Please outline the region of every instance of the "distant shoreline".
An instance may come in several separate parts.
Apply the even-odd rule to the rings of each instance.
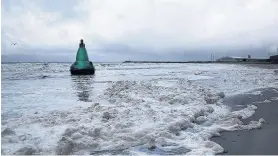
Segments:
[[[233,62],[217,61],[126,61],[122,62],[92,62],[95,63],[136,63],[140,64],[147,63],[178,63],[182,64],[191,63],[210,64],[210,63],[217,64],[255,64],[253,65],[260,64],[270,64],[268,65],[274,64],[278,64],[278,63],[266,62],[255,62],[251,61],[243,62],[242,61],[238,62]],[[70,64],[73,62],[1,62],[1,64],[8,64],[25,63],[59,63],[66,64]]]
[[[40,61],[42,62],[1,62],[1,64],[9,64],[24,63],[56,63],[67,64],[71,64],[75,61],[71,62],[46,62]],[[111,62],[113,61],[109,62],[92,62],[95,63],[123,63],[121,61],[117,62]]]
[[[276,63],[266,62],[257,62],[252,61],[248,62],[250,61],[243,62],[245,61],[241,62],[233,62],[217,61],[125,61],[122,63],[216,63],[221,64],[219,63],[232,64],[274,64]]]

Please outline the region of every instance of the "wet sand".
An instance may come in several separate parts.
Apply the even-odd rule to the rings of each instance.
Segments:
[[[278,155],[278,89],[272,88],[268,88],[266,89],[260,89],[261,94],[257,95],[245,94],[227,98],[225,99],[224,103],[232,107],[232,109],[236,110],[251,104],[256,105],[257,109],[254,115],[249,118],[243,120],[244,123],[247,124],[251,121],[258,121],[261,117],[266,121],[260,129],[256,129],[245,131],[226,132],[222,132],[220,137],[216,137],[210,138],[214,141],[222,146],[225,151],[221,154],[228,155]]]

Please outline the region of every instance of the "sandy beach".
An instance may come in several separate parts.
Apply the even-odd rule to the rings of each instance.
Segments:
[[[278,89],[272,88],[268,88],[266,89],[259,89],[257,95],[249,94],[245,94],[239,95],[225,99],[224,103],[232,107],[232,109],[238,109],[245,106],[250,105],[256,105],[257,109],[254,115],[249,118],[243,120],[244,123],[247,124],[251,121],[258,121],[261,117],[266,121],[260,129],[256,129],[245,131],[226,132],[222,132],[220,137],[213,137],[212,140],[216,142],[222,146],[225,151],[221,154],[230,155],[278,155],[278,147],[277,149],[278,140]]]

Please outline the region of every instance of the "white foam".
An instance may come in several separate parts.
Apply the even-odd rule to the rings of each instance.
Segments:
[[[274,97],[272,98],[270,99],[272,100],[278,100],[278,97]]]
[[[243,119],[249,118],[250,117],[254,114],[256,109],[257,109],[257,107],[253,105],[248,105],[246,109],[245,107],[244,109],[232,112],[232,114],[237,116]]]
[[[252,103],[270,103],[271,101],[266,99],[263,101],[256,101]]]
[[[252,91],[254,92],[250,92],[249,94],[254,95],[262,95],[262,91]]]
[[[40,111],[36,114],[32,113],[26,113],[19,119],[6,118],[4,128],[9,127],[15,132],[15,135],[2,137],[2,150],[4,154],[12,154],[23,148],[35,153],[36,154],[89,154],[93,151],[118,150],[127,149],[133,154],[143,154],[132,148],[141,145],[148,147],[156,147],[164,151],[174,151],[178,148],[184,148],[190,150],[187,154],[191,155],[200,154],[204,155],[220,153],[224,150],[220,145],[210,141],[211,136],[219,136],[221,131],[232,131],[245,129],[260,128],[264,120],[254,121],[245,126],[240,119],[251,117],[255,113],[256,107],[251,105],[244,109],[232,112],[230,107],[223,105],[221,101],[223,97],[228,96],[251,86],[260,86],[267,84],[271,87],[270,80],[273,78],[269,75],[270,71],[266,70],[264,75],[260,75],[263,71],[249,71],[244,68],[239,69],[238,66],[229,66],[225,65],[213,66],[193,65],[193,67],[188,67],[184,65],[174,65],[169,68],[168,65],[158,65],[153,69],[143,69],[149,67],[141,65],[140,70],[136,71],[136,75],[142,75],[137,77],[132,77],[119,76],[114,79],[112,83],[107,83],[107,87],[97,89],[102,93],[94,95],[94,102],[85,104],[79,107],[75,106],[67,109]],[[101,67],[108,73],[99,73],[104,75],[102,81],[109,80],[106,74],[112,74],[109,69],[122,67]],[[127,67],[127,70],[117,70],[119,74],[127,75],[131,71],[132,67]],[[171,72],[174,75],[166,76],[162,74]],[[226,78],[226,82],[217,80]],[[198,71],[194,76],[193,69]],[[251,81],[241,81],[243,78]],[[71,105],[69,100],[67,105]],[[262,79],[265,75],[266,79]]]

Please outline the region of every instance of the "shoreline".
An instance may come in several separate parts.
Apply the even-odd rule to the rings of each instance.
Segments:
[[[274,63],[266,61],[258,62],[250,61],[246,61],[232,62],[216,61],[125,61],[121,63],[137,63],[141,64],[146,63],[179,63],[183,64],[190,63],[202,63],[209,64],[207,63],[218,64],[251,64],[260,65],[262,64],[273,65],[278,63]]]
[[[220,132],[220,136],[216,137],[212,137],[211,140],[215,142],[224,148],[224,153],[217,153],[220,155],[278,155],[278,149],[276,145],[278,144],[278,88],[267,88],[265,89],[258,89],[251,92],[256,91],[261,94],[255,94],[257,95],[247,93],[233,96],[226,98],[223,102],[234,110],[241,109],[246,106],[251,104],[256,106],[257,108],[254,114],[250,117],[242,120],[244,124],[248,124],[251,121],[257,121],[262,117],[266,122],[262,124],[262,128],[256,129],[227,132]]]

